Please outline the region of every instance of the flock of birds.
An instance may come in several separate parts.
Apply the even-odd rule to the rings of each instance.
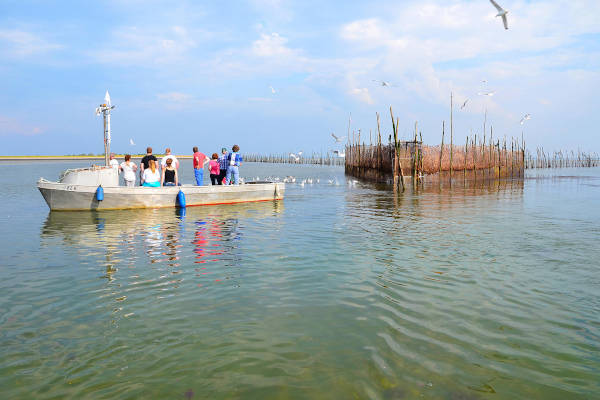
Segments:
[[[308,185],[322,184],[336,186],[340,186],[341,184],[337,178],[333,177],[330,179],[310,178],[299,179],[293,176],[286,176],[282,178],[277,176],[268,176],[263,179],[257,176],[250,181],[257,182],[262,182],[266,181],[271,182],[280,182],[290,184],[294,184],[300,187],[304,187]],[[359,182],[354,179],[348,179],[347,182],[348,186],[355,186]],[[240,178],[241,183],[244,183],[244,179]]]
[[[502,8],[496,1],[490,0],[491,4],[496,8],[497,12],[496,17],[501,17],[503,25],[506,30],[508,29],[508,22],[507,17],[508,11]],[[371,80],[379,85],[379,86],[388,88],[392,87],[396,87],[398,86],[388,81],[376,80]],[[476,93],[481,96],[486,96],[490,97],[495,95],[496,91],[486,89]],[[330,133],[336,144],[342,143],[348,136],[338,136],[333,133]],[[289,155],[295,162],[299,162],[303,153],[304,152],[300,151],[296,153],[290,153]],[[345,153],[340,150],[331,150],[331,153],[338,157],[345,157]],[[520,121],[521,126],[527,121],[531,119],[531,114],[525,114]],[[465,109],[470,100],[468,97],[463,102],[460,107],[461,110]],[[277,90],[272,86],[268,86],[272,94],[276,94]],[[135,146],[135,142],[130,137],[129,141],[131,146]],[[481,82],[486,85],[488,81],[484,80]],[[302,184],[308,183],[306,181]]]
[[[504,9],[494,0],[490,0],[491,4],[496,8],[497,12],[496,17],[501,17],[503,25],[506,30],[508,29],[508,22],[507,17],[508,11]],[[382,87],[389,88],[398,86],[388,81],[378,80],[371,80]],[[476,93],[481,96],[485,96],[489,97],[493,96],[497,91],[484,89]],[[333,133],[330,133],[336,144],[342,143],[348,136],[338,136]],[[296,153],[290,153],[289,156],[296,162],[300,162],[302,151]],[[338,157],[345,157],[345,153],[340,150],[331,150],[331,153]],[[526,121],[531,119],[531,114],[526,114],[520,119],[520,124],[523,125]],[[463,102],[460,107],[461,111],[465,109],[470,100],[468,97]],[[271,86],[269,86],[272,94],[276,94],[278,92]],[[483,79],[482,83],[487,86],[487,81]],[[308,182],[303,182],[302,185],[303,185]]]

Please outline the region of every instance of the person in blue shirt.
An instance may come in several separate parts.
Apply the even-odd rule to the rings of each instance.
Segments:
[[[226,185],[232,184],[231,183],[232,174],[233,176],[233,181],[235,185],[239,185],[239,167],[243,160],[241,154],[239,154],[239,146],[235,144],[232,148],[232,152],[227,155],[227,159],[228,163],[226,177]]]
[[[218,159],[220,166],[220,172],[218,180],[218,184],[221,185],[225,182],[227,169],[228,165],[228,161],[227,159],[228,153],[226,148],[222,148],[222,152],[221,157],[220,155]]]

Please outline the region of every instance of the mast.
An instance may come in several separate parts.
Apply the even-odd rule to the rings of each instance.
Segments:
[[[112,106],[110,96],[108,90],[107,90],[104,98],[105,102],[96,108],[96,115],[103,114],[104,136],[104,151],[105,165],[109,167],[110,154],[111,132],[110,122],[111,110],[115,108],[115,106]]]

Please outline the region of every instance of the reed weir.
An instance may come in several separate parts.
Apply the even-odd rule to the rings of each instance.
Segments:
[[[398,139],[398,130],[399,120],[394,118],[391,106],[390,113],[392,124],[392,134],[388,136],[387,144],[383,142],[380,125],[380,117],[377,112],[377,131],[373,143],[373,135],[369,133],[369,144],[365,143],[360,131],[352,137],[346,147],[345,172],[351,175],[377,181],[391,182],[404,187],[406,179],[415,182],[425,181],[493,179],[523,177],[525,165],[525,144],[523,140],[515,138],[501,140],[493,137],[492,127],[489,135],[475,135],[467,137],[464,145],[455,145],[451,123],[449,144],[444,144],[446,132],[445,122],[442,126],[442,137],[440,146],[424,145],[416,122],[412,141],[402,141]]]
[[[317,153],[313,153],[308,156],[300,156],[297,158],[292,157],[288,154],[271,154],[267,155],[253,154],[244,154],[244,161],[249,162],[281,163],[296,164],[312,164],[317,165],[340,166],[344,165],[344,158],[330,154]]]
[[[528,151],[525,157],[525,168],[531,169],[540,168],[559,168],[582,167],[596,167],[600,166],[600,159],[597,153],[586,153],[579,150],[575,153],[574,151],[555,151],[551,153],[547,152],[542,148],[537,148],[535,155]]]

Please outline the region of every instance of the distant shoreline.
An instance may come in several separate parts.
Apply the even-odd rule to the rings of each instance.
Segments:
[[[27,156],[0,156],[0,161],[67,161],[71,160],[75,161],[78,160],[104,160],[104,156],[75,156],[77,155],[69,156],[51,156],[45,155],[35,156],[29,155]],[[190,155],[174,155],[179,159],[190,159],[193,157]],[[131,155],[132,159],[140,159],[145,155]],[[124,155],[115,154],[115,158],[120,159],[124,159]],[[160,158],[165,155],[159,154],[155,154],[156,158]]]

